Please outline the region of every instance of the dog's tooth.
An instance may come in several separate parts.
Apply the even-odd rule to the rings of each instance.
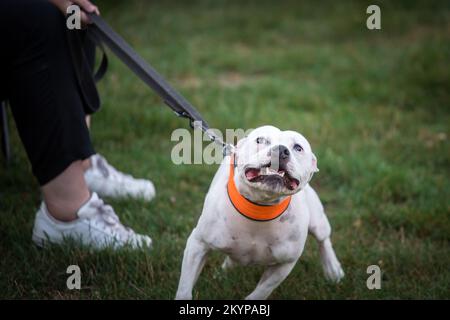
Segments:
[[[284,171],[283,171],[278,174],[282,177],[284,177],[285,173]]]
[[[262,169],[261,167],[260,174],[263,175],[267,175],[268,174],[267,170],[268,172],[267,168],[268,169],[267,167],[263,167]]]

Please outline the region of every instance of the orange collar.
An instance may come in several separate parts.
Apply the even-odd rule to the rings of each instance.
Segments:
[[[227,185],[227,190],[230,201],[238,212],[247,218],[258,221],[267,221],[272,220],[282,215],[288,207],[291,200],[291,195],[284,200],[278,204],[274,205],[259,205],[252,202],[247,199],[239,193],[235,184],[234,179],[234,155],[231,155],[230,168],[229,177]]]

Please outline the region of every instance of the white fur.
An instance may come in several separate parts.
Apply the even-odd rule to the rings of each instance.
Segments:
[[[271,293],[290,273],[303,251],[308,232],[312,233],[319,243],[321,259],[325,275],[329,280],[338,281],[345,275],[332,247],[330,239],[331,228],[318,196],[308,183],[314,172],[318,171],[315,157],[307,140],[297,132],[280,130],[271,126],[265,126],[254,130],[245,138],[239,141],[236,148],[236,156],[235,183],[240,193],[248,199],[258,204],[274,204],[283,200],[286,196],[291,195],[292,199],[289,208],[279,217],[270,221],[253,221],[239,214],[229,200],[226,189],[229,175],[230,158],[226,157],[217,172],[207,193],[201,217],[188,239],[184,254],[180,279],[176,299],[192,299],[192,291],[204,264],[208,251],[213,249],[223,251],[227,256],[222,266],[224,270],[238,263],[247,266],[254,264],[268,266],[257,286],[247,299],[266,299]],[[276,145],[284,145],[290,152],[287,168],[288,173],[300,182],[297,189],[290,190],[281,185],[269,188],[266,184],[258,182],[249,182],[245,176],[245,168],[257,167],[277,160],[270,151]],[[298,144],[304,149],[300,152],[294,149],[294,144]],[[258,137],[262,138],[263,143],[255,143]]]

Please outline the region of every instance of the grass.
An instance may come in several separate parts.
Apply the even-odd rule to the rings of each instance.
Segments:
[[[272,295],[272,299],[450,299],[449,239],[450,231],[449,135],[450,113],[450,5],[444,1],[379,1],[382,13],[382,31],[369,31],[365,26],[367,1],[318,2],[228,1],[153,2],[141,1],[98,1],[104,18],[194,104],[212,126],[219,128],[252,128],[266,124],[299,131],[309,139],[318,158],[320,170],[311,183],[322,198],[333,227],[333,243],[346,273],[345,281],[337,285],[324,281],[316,245],[309,237],[304,253],[292,273]],[[156,96],[115,58],[110,55],[110,71],[100,85],[103,107],[93,120],[92,136],[96,149],[118,168],[139,177],[150,177],[157,187],[158,196],[151,204],[128,200],[109,200],[123,221],[139,232],[151,234],[155,248],[150,252],[124,250],[95,252],[70,246],[39,250],[30,241],[34,215],[40,201],[38,186],[32,175],[16,131],[12,129],[14,160],[8,169],[0,159],[0,298],[94,298],[171,299],[175,294],[185,242],[200,214],[204,197],[217,165],[173,165],[170,160],[170,152],[175,143],[170,141],[172,130],[188,125],[173,115]],[[210,257],[195,289],[196,299],[243,298],[254,288],[261,274],[261,268],[238,268],[225,275],[220,271],[221,255],[217,252]],[[77,263],[82,271],[82,290],[66,290],[66,267]],[[379,264],[383,273],[382,290],[368,290],[366,268],[372,264]]]

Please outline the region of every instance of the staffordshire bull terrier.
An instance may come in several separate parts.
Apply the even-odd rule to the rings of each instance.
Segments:
[[[325,275],[329,279],[337,282],[345,275],[333,249],[330,238],[331,228],[318,195],[308,183],[317,170],[317,161],[307,140],[299,133],[292,131],[282,131],[272,126],[264,126],[256,129],[237,143],[234,154],[225,157],[214,178],[205,199],[203,210],[197,225],[188,238],[183,258],[181,275],[175,299],[192,299],[192,290],[204,265],[207,254],[210,250],[220,250],[227,255],[222,266],[224,270],[238,264],[246,266],[253,265],[262,265],[267,267],[253,292],[248,295],[245,299],[266,299],[272,292],[290,273],[303,251],[308,232],[314,236],[319,244],[321,260]]]

